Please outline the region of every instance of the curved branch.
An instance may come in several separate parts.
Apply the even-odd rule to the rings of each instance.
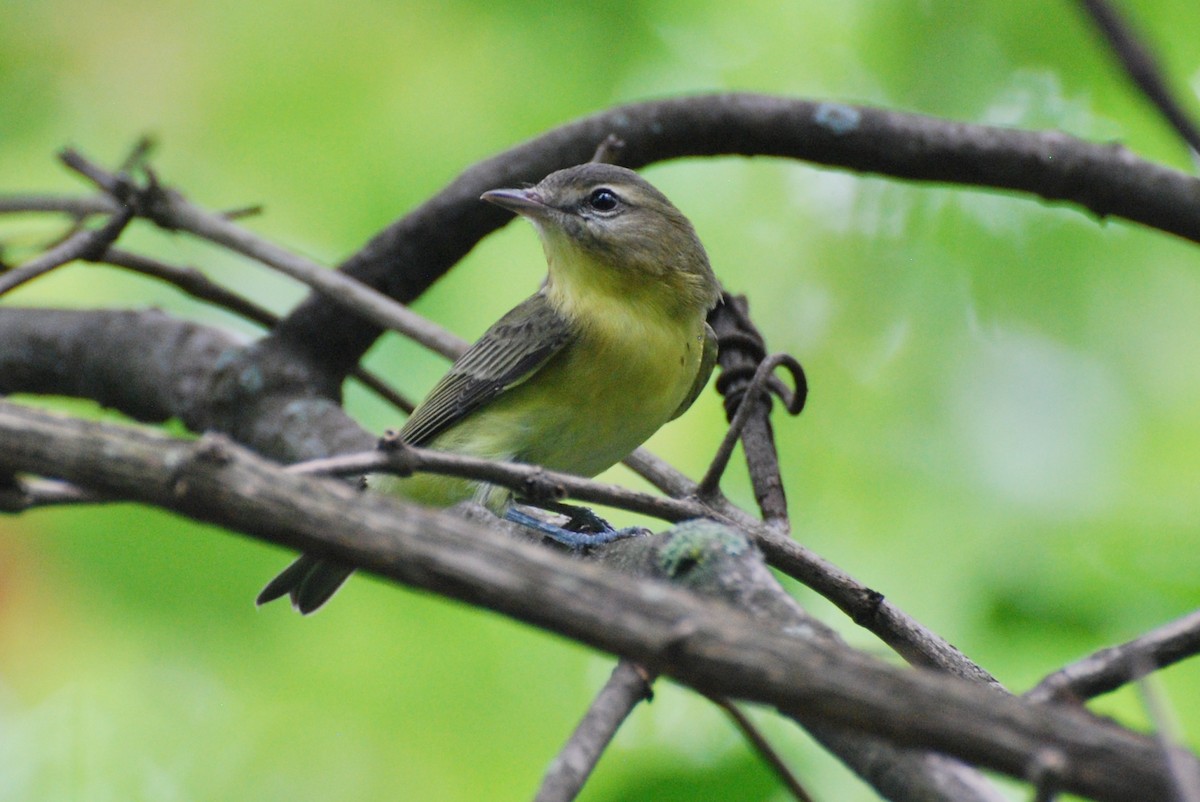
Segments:
[[[727,699],[708,697],[710,701],[725,713],[747,741],[751,744],[764,762],[770,767],[797,802],[813,802],[812,798],[780,756],[743,711]],[[956,802],[964,802],[964,798]]]
[[[662,160],[690,156],[743,155],[777,156],[903,179],[1017,191],[1051,201],[1067,202],[1102,218],[1111,215],[1200,242],[1200,179],[1142,159],[1119,145],[1094,144],[1057,131],[1035,132],[970,124],[875,108],[745,93],[732,93],[668,99],[620,106],[571,122],[468,168],[439,193],[378,234],[339,269],[403,303],[411,302],[483,238],[512,217],[477,200],[485,190],[536,181],[555,169],[585,162],[611,133],[624,141],[621,163],[634,168]],[[297,309],[277,330],[280,337],[308,351],[310,358],[343,376],[378,336],[376,328],[339,326],[340,309],[314,295]]]

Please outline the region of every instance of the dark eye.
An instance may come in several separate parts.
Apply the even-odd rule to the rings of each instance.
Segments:
[[[594,209],[601,212],[608,212],[614,210],[619,205],[620,199],[612,190],[605,187],[601,187],[594,190],[589,196],[587,201],[589,206]]]

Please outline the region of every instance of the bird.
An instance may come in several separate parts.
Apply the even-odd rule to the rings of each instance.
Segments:
[[[405,443],[451,453],[530,464],[585,477],[594,476],[625,458],[664,424],[685,412],[703,389],[716,362],[717,340],[706,319],[721,297],[721,288],[693,225],[668,198],[635,171],[611,164],[591,162],[553,172],[531,187],[488,190],[480,198],[531,221],[543,247],[548,272],[538,291],[505,314],[457,359],[397,432]],[[403,478],[380,474],[367,477],[367,487],[431,506],[448,506],[467,500],[476,500],[495,512],[529,524],[534,519],[513,515],[511,491],[485,482],[426,473]],[[351,568],[306,554],[301,556],[263,589],[257,600],[260,605],[289,594],[294,607],[306,615],[325,603],[352,572]]]

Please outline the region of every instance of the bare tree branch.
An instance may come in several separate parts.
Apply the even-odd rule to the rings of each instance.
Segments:
[[[243,344],[225,331],[176,319],[158,310],[80,310],[0,307],[0,341],[7,345],[0,350],[0,394],[27,393],[87,398],[144,422],[161,422],[177,416],[197,432],[207,428],[204,407],[208,402],[206,391],[221,355]]]
[[[720,344],[718,361],[722,371],[715,386],[725,399],[725,411],[730,427],[706,476],[701,479],[696,493],[706,499],[716,490],[716,482],[732,451],[737,436],[741,437],[756,498],[764,519],[770,525],[790,529],[786,499],[769,414],[771,405],[769,396],[758,397],[753,388],[759,382],[784,401],[785,409],[792,415],[800,414],[807,397],[807,382],[801,365],[790,357],[780,355],[769,358],[787,367],[792,375],[795,389],[791,391],[768,373],[758,376],[766,356],[766,342],[749,318],[747,299],[725,293],[721,304],[709,317]]]
[[[1194,152],[1200,154],[1200,131],[1169,86],[1166,76],[1154,55],[1114,5],[1106,0],[1080,0],[1081,5],[1105,38],[1130,78]]]
[[[177,416],[195,431],[223,430],[266,454],[289,460],[372,449],[376,437],[362,430],[341,408],[313,391],[304,363],[285,361],[284,386],[273,389],[264,385],[265,368],[252,359],[242,363],[227,356],[241,348],[235,341],[197,325],[178,322],[152,311],[132,312],[0,309],[0,340],[14,345],[0,352],[0,392],[31,392],[92,398],[141,420],[156,422]],[[657,515],[672,506],[668,521],[708,515],[735,522],[743,531],[752,532],[773,565],[817,590],[911,661],[942,668],[963,677],[994,684],[996,680],[953,647],[842,570],[720,498],[710,499],[705,506],[664,500],[631,491],[616,491],[621,500],[592,484],[572,478],[563,485],[582,500],[611,502]],[[676,496],[694,495],[696,485],[665,464],[640,453],[634,463],[651,470]],[[129,353],[142,354],[132,377]],[[503,484],[507,479],[497,473],[491,479]]]
[[[1137,192],[1144,192],[1146,183],[1162,183],[1155,191],[1166,189],[1168,195],[1175,191],[1177,197],[1188,201],[1189,214],[1194,222],[1197,196],[1195,182],[1185,183],[1170,172],[1134,159],[1118,149],[1102,149],[1064,137],[1052,135],[1028,135],[967,126],[969,134],[981,133],[994,134],[996,139],[963,137],[955,141],[951,149],[962,147],[958,160],[943,158],[944,164],[968,165],[987,176],[981,179],[979,173],[951,179],[933,177],[933,180],[962,180],[980,185],[1002,186],[1037,192],[1047,198],[1070,199],[1100,214],[1116,209],[1118,214],[1123,213],[1117,187],[1124,191],[1121,180],[1139,185]],[[886,126],[898,118],[901,123],[918,121],[922,118],[902,119],[906,116],[853,107],[825,104],[808,104],[807,109],[801,112],[794,102],[785,103],[777,99],[748,96],[720,96],[706,99],[689,99],[693,101],[709,101],[707,126],[703,127],[705,141],[693,147],[718,147],[712,143],[720,139],[720,147],[743,148],[763,144],[769,147],[795,147],[786,141],[792,132],[783,123],[799,113],[802,123],[824,130],[824,135],[811,136],[819,152],[823,147],[836,158],[846,158],[852,169],[878,169],[871,166],[861,166],[864,153],[870,154],[871,143],[865,133],[879,133],[871,126],[881,122],[885,137],[896,132]],[[935,637],[926,641],[925,633],[913,630],[912,623],[896,611],[880,596],[836,571],[786,538],[770,536],[760,536],[766,550],[777,564],[793,567],[804,566],[822,574],[820,582],[834,586],[842,599],[843,609],[852,610],[857,620],[866,621],[888,633],[888,637],[900,644],[897,648],[908,658],[949,668],[966,676],[994,682],[986,673],[969,663],[951,647]],[[678,146],[669,138],[677,121],[670,112],[680,109],[660,103],[656,108],[666,116],[654,120],[658,134],[667,133],[668,138],[657,140],[651,135],[648,147],[645,140],[634,139],[635,146],[624,160],[636,166],[638,159],[652,160],[654,147]],[[330,349],[317,360],[336,372],[345,368],[347,355],[375,337],[369,326],[341,326],[338,330],[348,332],[340,346]],[[449,215],[441,221],[445,230],[436,234],[421,231],[420,236],[457,236],[458,240],[450,248],[469,247],[474,241],[468,224],[459,225],[464,217]],[[300,344],[300,338],[291,336],[302,330],[304,321],[312,322],[312,317],[306,319],[303,306],[301,311],[281,324],[278,337],[273,339],[302,350],[308,346]],[[764,138],[761,143],[755,138],[752,124],[755,114],[765,111],[775,115],[776,137],[770,141]],[[1025,166],[1035,168],[1027,171],[1016,170],[1013,175],[1020,174],[1019,180],[1012,184],[1001,183],[1001,179],[1012,180],[1011,176],[997,178],[990,171],[995,164],[1005,163],[1014,168],[1021,166],[1023,157]],[[400,260],[406,269],[392,272],[403,274],[397,278],[385,279],[383,283],[410,289],[419,285],[422,280],[419,274],[414,278],[407,269],[409,265]],[[1173,232],[1196,239],[1195,233],[1184,233],[1187,229],[1182,223],[1172,222],[1164,225],[1158,215],[1162,208],[1144,207],[1140,215],[1149,215],[1166,230],[1173,230],[1170,226],[1184,226]],[[920,129],[920,135],[929,137],[935,146],[929,149],[935,151],[947,144],[935,135],[952,133],[933,120],[933,129]],[[371,263],[371,258],[381,255],[387,248],[372,253],[372,247],[388,237],[386,231],[353,260],[350,265]],[[745,110],[752,112],[743,119],[734,120],[731,128],[723,129],[722,104],[729,105],[724,111],[738,110],[737,118]],[[436,247],[421,254],[426,266],[437,263],[448,251]],[[245,383],[250,377],[246,367],[255,363],[248,359],[235,370],[226,370],[227,375],[237,374],[236,381]],[[1015,143],[1023,145],[1037,144],[1041,148],[1020,154],[1018,149],[1005,153],[1003,146]],[[413,247],[413,240],[400,241],[400,250],[391,252],[387,258],[393,266],[397,261],[397,254],[404,255],[405,249]],[[553,158],[553,148],[532,154],[527,154],[532,160]],[[739,511],[726,510],[729,521],[747,517]],[[917,137],[909,144],[920,143],[918,156],[926,156],[924,141]],[[905,154],[901,168],[908,169],[921,160],[905,161],[910,154]],[[638,125],[645,125],[649,119],[635,114],[631,119]],[[1072,163],[1073,172],[1060,173],[1057,168],[1066,163]],[[640,112],[650,108],[653,103],[625,109]],[[396,226],[401,226],[427,207],[422,207]],[[838,149],[848,144],[852,146],[848,157]],[[270,354],[269,344],[266,348],[256,347],[257,354]],[[547,138],[541,138],[525,148],[547,143]],[[259,359],[258,366],[274,364],[271,359]],[[1125,174],[1131,169],[1138,174],[1138,180],[1134,180]],[[888,157],[877,156],[890,168],[893,164]],[[721,150],[716,152],[760,152],[756,150]],[[1075,772],[1078,766],[1068,765],[1067,774]],[[569,148],[575,143],[560,141],[559,145]],[[467,171],[451,189],[474,171]],[[612,111],[588,120],[604,119]],[[920,177],[928,179],[935,175],[922,172]],[[718,499],[716,506],[732,506]],[[518,165],[510,164],[505,169],[516,170]],[[227,231],[226,235],[233,236],[227,245],[238,239]],[[253,356],[254,352],[244,350],[243,354]],[[620,130],[614,125],[607,133]],[[681,116],[686,118],[688,111],[685,107]],[[920,169],[932,168],[931,162]],[[1037,187],[1030,190],[1024,183]],[[470,212],[466,217],[473,217],[476,212]],[[1083,145],[1082,149],[1076,149],[1074,145]],[[767,428],[767,442],[771,441]],[[323,302],[312,302],[323,307]],[[871,165],[871,156],[865,162]],[[1018,134],[1015,139],[1008,134]]]
[[[1137,683],[1156,737],[1166,757],[1174,788],[1172,798],[1181,802],[1200,802],[1200,768],[1186,760],[1178,760],[1178,746],[1181,742],[1179,727],[1164,696],[1161,686],[1147,669],[1141,671]]]
[[[751,533],[771,565],[821,594],[849,616],[857,624],[869,630],[909,662],[941,670],[963,678],[1002,689],[1000,683],[987,671],[970,660],[951,644],[901,611],[880,593],[860,583],[842,569],[826,560],[771,526],[766,526],[726,499],[718,497],[709,500],[708,504],[717,516],[733,521],[740,530]],[[642,448],[625,460],[634,470],[674,497],[694,496],[696,484],[667,464]]]
[[[1059,132],[1032,132],[962,123],[874,108],[744,93],[734,93],[669,99],[621,106],[572,122],[470,167],[439,193],[381,232],[339,269],[403,303],[410,303],[485,236],[509,221],[510,216],[477,201],[482,191],[539,180],[551,171],[590,160],[597,144],[612,134],[627,143],[620,160],[632,169],[673,157],[715,155],[770,155],[912,180],[1011,190],[1053,201],[1066,201],[1100,217],[1115,216],[1200,242],[1200,179],[1139,158],[1121,146],[1093,144]],[[349,370],[379,334],[377,330],[339,325],[341,310],[313,296],[282,323],[277,335],[333,372]]]
[[[846,649],[822,648],[778,630],[766,630],[749,615],[650,579],[637,579],[506,538],[455,516],[361,494],[339,481],[291,475],[224,439],[208,437],[194,443],[106,424],[75,421],[9,404],[0,404],[0,429],[8,447],[0,455],[0,470],[55,475],[114,496],[153,504],[281,544],[362,567],[371,572],[489,608],[634,660],[706,693],[771,704],[788,713],[881,736],[897,744],[932,749],[1022,778],[1048,742],[1065,754],[1064,789],[1101,800],[1139,800],[1164,797],[1172,789],[1167,765],[1156,742],[1074,709],[1032,704],[937,673],[898,669]],[[1178,756],[1190,768],[1198,764],[1192,755]]]
[[[567,498],[608,505],[674,522],[711,516],[713,512],[700,501],[663,497],[550,470],[526,463],[500,462],[410,446],[398,440],[386,440],[384,450],[314,460],[289,466],[289,470],[296,473],[353,476],[369,473],[393,473],[406,476],[418,471],[482,480],[511,489],[521,498],[532,504],[547,504]]]
[[[693,485],[684,479],[673,486],[684,498],[664,498],[527,465],[512,463],[499,463],[397,444],[394,456],[374,451],[317,460],[290,468],[299,472],[353,475],[375,472],[411,472],[417,470],[481,479],[510,488],[538,503],[569,498],[605,504],[671,521],[706,518],[727,522],[752,536],[772,565],[818,591],[912,663],[937,668],[970,680],[1000,687],[996,679],[944,640],[896,608],[880,594],[857,582],[847,573],[790,539],[776,528],[759,521],[723,499],[697,501]]]
[[[735,705],[724,698],[710,698],[711,701],[724,711],[733,723],[779,777],[793,798],[801,802],[813,802],[812,798],[782,759],[761,734],[746,714]]]
[[[226,216],[205,211],[188,201],[179,192],[160,186],[153,180],[147,187],[135,187],[122,176],[109,173],[74,150],[66,150],[62,159],[70,166],[116,196],[136,195],[140,199],[133,205],[138,214],[169,230],[183,230],[226,247],[260,262],[313,288],[341,305],[344,313],[351,309],[376,325],[402,333],[434,351],[449,357],[457,356],[467,345],[464,341],[376,291],[269,242],[235,223]]]
[[[278,393],[253,411],[236,396],[211,389],[213,383],[221,381],[254,390],[260,374],[230,366],[224,355],[240,347],[238,342],[203,326],[177,321],[152,310],[134,312],[54,310],[6,308],[0,311],[0,340],[13,346],[0,351],[0,393],[26,392],[91,398],[141,420],[155,423],[176,416],[194,430],[231,429],[238,441],[253,443],[257,450],[293,459],[373,449],[376,437],[363,430],[335,404],[311,396],[302,374],[289,382],[290,392]],[[995,679],[949,644],[844,571],[720,498],[709,501],[711,513],[752,533],[772,564],[821,593],[910,661],[941,668],[966,678],[995,684]],[[633,461],[670,488],[673,496],[692,496],[696,484],[642,450]],[[597,485],[577,479],[580,488],[564,485],[584,500],[625,503],[594,489]],[[658,512],[664,500],[625,490],[631,500],[629,508]],[[673,520],[709,514],[709,510],[683,502]],[[130,375],[129,353],[142,355],[134,375]],[[238,418],[213,420],[225,410],[240,412]],[[371,469],[366,463],[349,472]],[[505,479],[496,474],[491,479],[503,483]]]
[[[1189,614],[1123,644],[1103,649],[1046,677],[1025,694],[1026,698],[1039,702],[1056,701],[1085,700],[1110,692],[1156,669],[1168,666],[1200,653],[1200,610]]]
[[[94,260],[122,268],[169,283],[188,295],[232,312],[248,320],[268,328],[278,323],[279,317],[260,305],[212,281],[199,270],[191,267],[179,267],[123,250],[110,247]],[[349,374],[379,396],[404,412],[411,413],[415,405],[375,374],[359,366]]]
[[[118,238],[133,216],[133,209],[126,207],[118,211],[100,228],[93,230],[80,230],[56,246],[16,268],[0,274],[0,295],[4,295],[17,287],[76,259],[86,258],[105,249]]]
[[[535,802],[567,802],[576,798],[619,727],[638,704],[652,697],[651,683],[653,679],[631,661],[620,659],[609,679],[594,700],[564,747],[550,764],[535,797]]]
[[[80,219],[99,214],[112,214],[118,212],[121,205],[108,195],[95,195],[82,197],[71,195],[31,194],[0,196],[0,212],[5,214],[35,212],[58,212]]]
[[[88,398],[140,421],[157,423],[177,417],[194,432],[221,430],[265,453],[290,460],[372,449],[377,439],[352,420],[339,405],[312,390],[313,377],[300,365],[285,364],[280,388],[265,385],[263,372],[234,358],[245,351],[246,344],[223,330],[176,319],[156,310],[77,310],[0,307],[0,377],[0,394],[29,393]]]

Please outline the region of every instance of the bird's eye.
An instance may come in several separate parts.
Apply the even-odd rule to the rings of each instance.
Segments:
[[[619,198],[610,188],[602,187],[594,190],[589,196],[587,201],[589,206],[594,209],[601,212],[607,212],[615,210],[619,204]]]

